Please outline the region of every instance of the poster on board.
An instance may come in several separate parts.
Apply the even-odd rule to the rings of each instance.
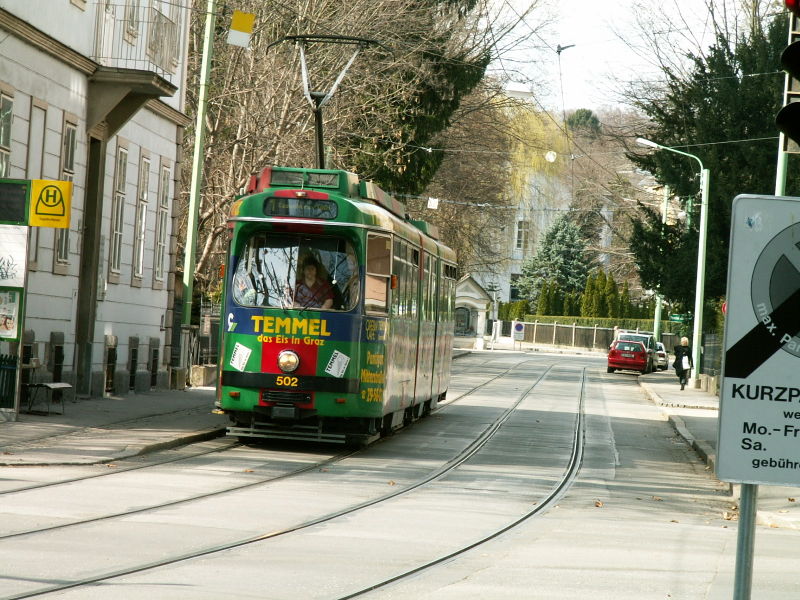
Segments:
[[[19,318],[21,313],[22,289],[13,290],[0,288],[0,340],[16,340],[19,336]]]
[[[26,264],[28,227],[13,225],[0,225],[0,287],[14,287],[23,288],[24,286]]]

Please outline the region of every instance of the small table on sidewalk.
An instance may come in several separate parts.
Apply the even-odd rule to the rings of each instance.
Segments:
[[[71,384],[60,382],[51,382],[47,383],[34,383],[22,384],[28,389],[28,400],[26,412],[31,413],[37,397],[40,390],[44,390],[45,395],[45,399],[47,403],[47,414],[50,414],[53,401],[53,395],[56,390],[60,391],[72,388]],[[56,402],[61,404],[61,411],[59,414],[64,414],[64,402],[62,397]]]

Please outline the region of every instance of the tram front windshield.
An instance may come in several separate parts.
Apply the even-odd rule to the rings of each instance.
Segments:
[[[357,307],[361,289],[358,262],[354,248],[348,240],[338,237],[321,237],[257,233],[250,237],[239,256],[232,282],[232,294],[234,301],[243,306],[258,307],[295,308],[318,310],[350,310]]]

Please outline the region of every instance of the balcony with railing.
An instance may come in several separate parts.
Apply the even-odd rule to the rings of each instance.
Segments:
[[[97,7],[97,17],[93,60],[100,65],[90,77],[90,96],[93,100],[90,104],[87,116],[89,129],[105,122],[105,134],[110,135],[119,130],[138,109],[150,100],[174,96],[180,81],[181,45],[181,28],[178,16],[186,9],[180,0],[165,2],[161,0],[119,0],[115,3],[108,0],[101,0]]]
[[[147,71],[152,71],[168,80],[172,79],[179,65],[181,41],[181,35],[175,3],[160,3],[155,6],[144,6],[144,2],[129,0],[128,2],[102,3],[98,8],[95,44],[93,60],[106,67]]]

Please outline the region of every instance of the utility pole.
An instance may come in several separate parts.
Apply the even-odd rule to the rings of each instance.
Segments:
[[[184,251],[182,328],[181,339],[181,367],[189,367],[188,362],[189,326],[191,322],[194,271],[196,262],[196,252],[200,191],[203,179],[205,122],[207,111],[208,82],[210,77],[216,14],[216,0],[208,0],[203,43],[203,49],[200,75],[191,184],[189,200],[186,240]]]

